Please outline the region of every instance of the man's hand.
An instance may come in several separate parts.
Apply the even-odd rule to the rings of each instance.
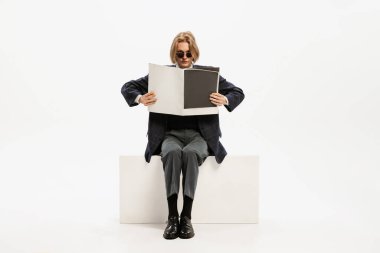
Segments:
[[[139,100],[139,103],[141,103],[146,106],[152,105],[153,104],[157,101],[155,93],[152,91],[150,92],[149,92],[141,96]]]
[[[220,106],[227,104],[227,100],[226,100],[225,96],[221,95],[223,94],[217,93],[211,93],[210,95],[210,99],[211,103],[215,105]]]

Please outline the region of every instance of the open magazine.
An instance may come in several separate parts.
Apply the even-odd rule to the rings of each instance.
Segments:
[[[148,106],[149,111],[152,112],[177,115],[185,116],[186,115],[195,115],[218,114],[218,107],[211,103],[209,99],[210,94],[218,91],[219,75],[218,68],[209,67],[201,68],[192,68],[184,69],[154,64],[149,64],[149,77],[148,90],[156,93],[157,101],[155,104]]]

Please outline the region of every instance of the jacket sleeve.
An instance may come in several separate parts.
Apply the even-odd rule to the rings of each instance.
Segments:
[[[130,107],[138,105],[139,104],[135,102],[135,100],[138,95],[143,95],[148,92],[148,75],[145,76],[136,80],[132,80],[124,84],[121,89],[121,92],[126,101]]]
[[[219,93],[227,97],[229,104],[225,105],[226,109],[230,112],[234,110],[243,100],[245,96],[242,89],[234,85],[221,76],[219,76]]]

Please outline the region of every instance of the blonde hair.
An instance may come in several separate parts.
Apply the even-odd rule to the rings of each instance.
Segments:
[[[177,47],[178,43],[183,42],[187,42],[189,45],[189,49],[191,53],[193,58],[192,60],[194,63],[198,60],[199,56],[199,51],[194,35],[189,31],[185,31],[187,32],[182,32],[176,35],[176,36],[173,40],[170,51],[170,56],[172,63],[176,63],[177,62],[176,57]]]

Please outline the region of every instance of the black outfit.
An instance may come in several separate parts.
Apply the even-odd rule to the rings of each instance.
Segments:
[[[169,214],[168,223],[163,235],[164,239],[174,239],[178,237],[184,239],[188,239],[194,237],[194,231],[191,222],[191,210],[199,172],[198,167],[201,165],[208,155],[214,155],[217,162],[222,162],[227,153],[220,141],[221,133],[218,114],[190,116],[180,116],[156,113],[149,112],[148,135],[148,142],[145,153],[145,159],[149,163],[152,155],[161,155],[164,168]],[[139,105],[135,101],[138,95],[143,95],[148,92],[148,75],[139,79],[130,81],[124,84],[121,90],[122,94],[129,105],[134,106]],[[227,97],[229,104],[225,106],[227,110],[231,112],[241,103],[244,98],[244,94],[242,90],[219,75],[219,93]],[[179,189],[179,182],[181,172],[183,176],[182,185],[183,189],[184,205],[182,210],[180,223],[177,208],[177,200]],[[194,64],[193,68],[206,68]]]

